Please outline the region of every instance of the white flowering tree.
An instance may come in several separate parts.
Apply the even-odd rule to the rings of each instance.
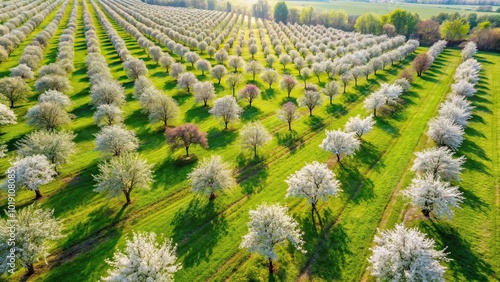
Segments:
[[[5,105],[1,103],[0,104],[0,125],[16,124],[17,122],[17,118],[15,114],[10,108]]]
[[[153,180],[152,165],[149,165],[146,161],[141,159],[137,153],[125,153],[99,165],[100,174],[93,177],[96,182],[94,191],[96,192],[108,194],[109,197],[118,197],[123,193],[126,198],[126,204],[131,203],[130,195],[133,190],[140,189],[149,190]]]
[[[59,104],[51,102],[40,102],[28,110],[26,114],[27,124],[34,127],[51,131],[55,130],[61,126],[67,124],[71,123],[71,115],[66,112]]]
[[[39,261],[44,260],[50,254],[49,251],[52,247],[52,243],[63,238],[61,221],[57,220],[54,216],[54,210],[41,208],[35,205],[30,205],[25,208],[20,209],[15,215],[15,220],[13,221],[9,218],[0,219],[0,256],[3,258],[0,261],[0,273],[6,273],[10,269],[8,256],[14,251],[15,260],[14,264],[18,266],[20,265],[28,269],[28,275],[34,274],[34,264]],[[12,246],[6,242],[14,242]],[[8,217],[12,216],[6,211]],[[11,230],[14,230],[14,234],[11,234]]]
[[[112,267],[107,272],[108,276],[101,278],[105,281],[162,281],[169,282],[174,281],[174,275],[182,266],[177,262],[176,251],[176,247],[171,240],[164,240],[162,237],[159,243],[155,232],[145,233],[139,232],[133,234],[132,240],[127,239],[125,247],[123,251],[116,251],[113,256],[112,260],[107,259],[106,263]]]
[[[337,82],[335,81],[329,81],[331,82],[327,83],[322,91],[329,99],[330,105],[332,105],[332,102],[335,97],[339,94],[339,86]]]
[[[300,170],[290,175],[285,181],[288,185],[286,197],[306,198],[311,205],[311,213],[313,214],[316,209],[316,205],[319,200],[326,201],[328,197],[334,197],[338,195],[338,193],[342,191],[340,188],[340,182],[335,179],[335,174],[324,164],[316,162],[311,163],[306,165]]]
[[[37,155],[43,155],[54,165],[54,169],[58,174],[57,168],[58,166],[67,162],[70,157],[75,151],[75,142],[73,141],[76,136],[73,132],[67,131],[60,131],[58,132],[54,131],[50,132],[50,131],[41,130],[30,133],[21,140],[16,143],[18,150],[17,152],[20,157],[25,157]]]
[[[386,103],[386,98],[381,92],[377,91],[376,91],[366,98],[364,102],[364,106],[367,110],[372,111],[373,111],[373,117],[377,117],[376,113],[378,109],[385,105]]]
[[[300,251],[304,253],[307,252],[302,248],[304,243],[302,239],[303,232],[299,229],[298,224],[294,219],[287,214],[287,208],[278,204],[268,205],[264,204],[259,206],[254,210],[250,210],[250,221],[247,223],[249,231],[243,238],[240,248],[244,248],[263,256],[268,259],[270,273],[274,272],[273,264],[278,258],[276,251],[276,247],[284,244],[288,241]]]
[[[470,110],[469,109],[458,106],[450,101],[446,101],[442,103],[438,112],[440,116],[447,118],[451,120],[456,124],[464,128],[468,125],[468,120],[472,118],[472,114]]]
[[[426,134],[431,138],[440,146],[447,146],[453,150],[457,150],[463,142],[464,136],[464,131],[462,127],[456,124],[450,119],[446,117],[440,116],[429,121],[429,128]]]
[[[267,144],[272,138],[271,134],[270,134],[262,124],[256,122],[254,123],[245,124],[240,131],[240,135],[243,148],[251,150],[254,152],[254,157],[257,157],[257,149],[259,146],[263,146]]]
[[[451,85],[453,95],[454,94],[459,95],[467,97],[471,97],[477,92],[473,84],[465,80],[460,80],[455,83]]]
[[[421,281],[444,281],[443,275],[446,269],[438,262],[443,261],[448,261],[446,254],[443,250],[439,251],[435,250],[435,243],[433,239],[429,239],[415,228],[408,229],[401,224],[396,226],[393,230],[385,230],[380,232],[374,239],[376,246],[371,249],[373,253],[368,260],[370,265],[368,269],[372,275],[376,277],[380,281],[410,281],[414,282]]]
[[[308,108],[309,110],[310,116],[312,116],[312,112],[314,108],[323,104],[323,98],[319,92],[317,91],[311,90],[307,90],[303,93],[305,94],[299,98],[298,101],[299,106],[304,106]]]
[[[454,180],[459,181],[460,177],[459,176],[462,170],[462,166],[465,162],[465,157],[453,158],[453,152],[449,149],[445,147],[438,147],[425,150],[424,151],[415,153],[416,158],[411,169],[421,175],[425,175],[429,174],[434,176],[436,178],[440,178],[449,181]]]
[[[177,87],[181,89],[186,89],[186,90],[189,94],[190,92],[193,87],[198,81],[195,75],[191,72],[186,72],[179,74],[179,76],[177,78]]]
[[[412,204],[419,208],[421,210],[425,217],[429,217],[431,212],[434,212],[438,218],[446,218],[450,219],[453,215],[452,207],[458,208],[460,203],[462,202],[464,198],[459,190],[457,186],[451,186],[449,182],[445,182],[431,174],[428,174],[423,177],[419,176],[411,180],[413,181],[408,188],[402,192],[403,196],[411,200]]]
[[[235,121],[239,120],[240,114],[244,111],[237,103],[234,97],[230,96],[226,96],[221,98],[215,99],[213,107],[208,112],[216,118],[221,117],[225,125],[225,129],[227,129],[228,123],[231,121]]]
[[[191,183],[192,192],[208,195],[211,200],[215,199],[217,191],[220,191],[236,185],[236,181],[232,175],[232,171],[228,163],[224,162],[220,156],[211,156],[211,158],[202,160],[200,164],[187,176]]]
[[[204,103],[204,107],[208,107],[207,106],[208,101],[214,99],[215,97],[215,92],[213,83],[209,81],[204,81],[206,82],[199,82],[195,83],[193,88],[194,96],[196,102],[202,102]]]
[[[326,137],[319,146],[324,150],[330,152],[337,156],[337,161],[340,162],[341,155],[347,156],[354,155],[359,148],[361,143],[360,143],[359,139],[355,137],[357,135],[353,132],[346,133],[340,130],[326,131]]]
[[[122,123],[123,122],[123,118],[121,109],[115,105],[109,104],[103,104],[98,106],[93,116],[94,120],[94,123],[100,127],[105,126]]]
[[[362,135],[366,134],[372,130],[376,122],[375,122],[372,115],[370,115],[363,119],[360,118],[360,114],[355,117],[350,117],[345,126],[345,131],[348,132],[353,132],[361,139]]]
[[[222,79],[228,72],[225,66],[221,65],[217,65],[212,68],[211,67],[210,73],[213,78],[217,79],[219,86],[220,84]]]
[[[95,141],[97,150],[103,153],[108,153],[114,156],[118,156],[124,153],[131,152],[135,151],[139,145],[139,141],[134,132],[126,129],[123,125],[119,124],[120,125],[114,125],[103,127],[99,133],[95,134],[96,139]]]
[[[34,191],[37,199],[43,197],[39,190],[39,186],[49,183],[53,180],[53,176],[56,175],[53,166],[44,155],[34,155],[21,158],[19,158],[14,161],[8,171],[13,171],[15,176],[15,188],[17,193],[22,188]],[[8,186],[7,178],[2,185],[3,190],[7,190]]]

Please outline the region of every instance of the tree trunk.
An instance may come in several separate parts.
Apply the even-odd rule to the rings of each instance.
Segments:
[[[216,198],[216,194],[213,192],[211,192],[209,199],[211,201],[215,199]]]
[[[355,86],[359,86],[357,84],[357,77],[354,77],[355,82]]]
[[[124,190],[124,192],[126,199],[126,203],[127,205],[131,203],[130,194],[130,190],[129,192],[125,192]]]
[[[38,190],[40,189],[35,189],[37,190],[34,190],[36,194],[35,200],[42,198],[42,195],[40,191]]]
[[[252,81],[255,81],[255,73],[253,73],[253,76]]]
[[[376,109],[374,109],[374,110],[373,114],[374,112],[374,117],[378,117],[376,115]]]
[[[11,109],[14,108],[14,101],[12,100],[10,100],[10,107]]]
[[[228,129],[228,121],[225,121],[225,129]]]
[[[288,122],[288,129],[291,130],[292,130],[291,127],[291,122]]]
[[[204,107],[207,107],[207,100],[204,100]]]
[[[344,83],[343,90],[344,95],[346,92],[346,83]]]
[[[235,86],[233,86],[232,91],[232,96],[235,97]]]
[[[270,275],[272,275],[274,271],[273,266],[272,259],[270,258],[268,258],[269,264],[269,271]]]
[[[430,217],[430,211],[428,210],[424,210],[423,208],[422,212],[425,217],[428,218]]]
[[[221,78],[218,79],[218,83],[220,86],[221,80]]]
[[[249,100],[249,106],[252,107],[252,100]]]
[[[204,70],[202,70],[202,77],[204,74]]]
[[[329,101],[330,99],[330,105],[332,105],[332,103],[333,97],[331,95]]]
[[[337,158],[337,160],[340,164],[340,154],[336,154]]]
[[[310,107],[309,112],[310,112],[310,116],[312,116],[312,109]]]
[[[366,80],[369,80],[369,75],[366,75]]]
[[[27,276],[29,276],[35,273],[33,264],[28,264],[27,267],[28,271]]]
[[[316,209],[316,204],[315,203],[311,203],[311,212],[313,215],[314,217],[314,212]]]
[[[254,149],[254,158],[258,157],[257,156],[257,147],[255,144]]]
[[[290,98],[291,90],[289,90],[288,93],[288,98]]]

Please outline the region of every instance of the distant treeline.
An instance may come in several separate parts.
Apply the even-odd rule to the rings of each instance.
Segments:
[[[453,5],[489,5],[496,6],[500,5],[500,1],[498,0],[404,0],[404,2],[409,3],[430,4],[434,4]]]
[[[216,5],[216,0],[140,0],[143,2],[150,4],[166,6],[179,7],[191,7],[201,9],[205,9],[214,10]]]

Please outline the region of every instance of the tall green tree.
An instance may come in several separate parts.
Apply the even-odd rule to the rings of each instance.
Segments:
[[[416,26],[419,22],[419,18],[418,14],[412,14],[411,12],[399,9],[395,9],[395,10],[388,14],[388,23],[393,24],[396,30],[397,34],[404,35],[408,37],[415,31]]]
[[[453,43],[456,43],[460,41],[465,40],[468,33],[470,27],[468,22],[465,20],[461,18],[450,21],[451,20],[448,20],[444,21],[440,28],[440,31],[441,37]]]
[[[361,33],[368,34],[380,34],[382,30],[382,22],[380,18],[376,15],[372,13],[368,13],[361,16],[357,18],[357,19],[354,26],[356,30],[357,31]]]
[[[315,20],[315,11],[314,7],[310,6],[309,7],[302,9],[302,10],[300,14],[300,22],[303,24],[313,24]]]
[[[285,2],[279,2],[275,5],[274,10],[274,17],[275,21],[286,23],[287,22],[288,12],[288,8]]]
[[[270,15],[270,6],[267,0],[258,0],[258,2],[252,5],[252,10],[253,16],[258,17],[256,18],[268,19]]]

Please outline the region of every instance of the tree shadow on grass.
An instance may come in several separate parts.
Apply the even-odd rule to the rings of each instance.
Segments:
[[[212,255],[213,249],[220,237],[226,235],[228,226],[227,220],[223,214],[217,214],[214,202],[207,199],[200,199],[196,197],[191,201],[187,207],[178,211],[170,223],[173,227],[173,233],[172,235],[173,241],[178,243],[177,253],[179,257],[184,256],[183,263],[183,267],[188,268],[197,265],[202,261],[208,261]]]
[[[273,99],[276,95],[276,93],[275,89],[267,89],[263,91],[262,90],[261,96],[263,100],[269,100]]]
[[[477,115],[473,114],[471,119],[468,121],[476,123],[486,124],[486,123],[483,118],[482,116]]]
[[[491,175],[489,171],[487,166],[481,162],[477,161],[472,158],[466,158],[466,160],[463,166],[464,168],[468,170],[480,172],[487,175]]]
[[[210,113],[208,112],[209,108],[208,107],[198,106],[195,105],[188,110],[186,111],[185,116],[187,122],[200,122],[210,117]]]
[[[399,129],[393,125],[392,125],[391,121],[387,119],[384,117],[378,117],[374,120],[376,120],[376,124],[375,126],[381,129],[393,137],[397,137],[400,136]]]
[[[471,141],[472,140],[465,138],[461,146],[459,151],[464,153],[468,153],[473,154],[480,158],[484,160],[491,161],[491,160],[486,154],[483,148],[482,148],[475,143]]]
[[[459,273],[465,276],[465,281],[488,281],[490,278],[496,276],[491,266],[487,262],[483,260],[482,256],[478,254],[472,249],[472,245],[464,239],[457,229],[446,222],[437,222],[428,220],[426,221],[421,221],[419,225],[422,230],[435,240],[440,249],[446,247],[447,257],[453,259],[448,263],[449,271],[447,272],[455,273]],[[460,280],[458,277],[455,277],[456,282]]]
[[[337,179],[341,182],[341,186],[347,198],[352,200],[356,204],[370,199],[374,197],[374,185],[372,181],[360,172],[356,164],[342,164],[337,172]]]
[[[268,177],[267,166],[265,162],[265,157],[261,156],[253,157],[248,157],[242,153],[237,157],[238,167],[238,171],[237,182],[239,182],[241,187],[242,187],[246,194],[250,194],[262,191],[265,187],[266,181]]]
[[[306,119],[305,124],[307,124],[312,131],[317,130],[321,128],[325,125],[323,119],[319,117],[312,115],[314,116],[309,116],[307,120]]]
[[[248,106],[244,108],[244,111],[241,116],[241,120],[245,122],[246,121],[251,121],[258,120],[260,115],[263,112],[258,108],[254,107],[256,106],[249,107],[251,106]]]
[[[346,262],[346,256],[353,253],[348,246],[349,239],[343,225],[340,223],[334,226],[327,238],[323,239],[317,244],[307,253],[309,260],[313,260],[308,271],[309,276],[321,278],[327,281],[339,280],[343,280],[342,273],[342,269],[344,269]],[[303,268],[302,271],[307,270]]]
[[[352,93],[346,92],[348,93],[343,94],[342,97],[344,103],[352,103],[356,101],[359,97],[359,95]]]
[[[179,105],[183,105],[188,99],[192,97],[192,95],[186,92],[179,92],[181,93],[177,93],[171,97],[174,98],[176,100]]]
[[[117,250],[116,247],[122,235],[122,231],[117,228],[111,228],[104,232],[72,247],[64,250],[56,256],[50,265],[46,266],[46,277],[51,281],[64,281],[68,280],[68,277],[75,277],[75,269],[78,269],[78,274],[87,277],[95,275],[96,267],[103,262],[97,262],[94,257],[96,253],[102,254],[106,254],[107,258],[111,259],[112,254]],[[98,280],[100,277],[93,277]],[[20,280],[24,282],[29,280]]]
[[[335,104],[328,105],[326,110],[328,114],[330,114],[337,118],[339,118],[347,114],[348,112],[348,110],[341,104],[337,104],[333,103]]]
[[[304,139],[294,130],[288,130],[284,132],[280,132],[276,133],[276,137],[279,145],[287,147],[292,153],[299,145],[300,147]]]
[[[168,157],[163,160],[163,161],[156,164],[153,169],[154,173],[154,182],[152,185],[152,190],[160,188],[167,190],[172,187],[186,180],[187,178],[187,174],[191,172],[196,165],[196,161],[188,162],[184,162],[183,165],[179,165],[179,160]],[[193,160],[197,160],[196,156],[193,155],[191,159]]]
[[[169,80],[171,81],[166,81],[164,85],[163,90],[167,90],[166,91],[175,89],[177,85],[176,80]]]
[[[471,127],[466,127],[464,131],[466,136],[470,136],[482,138],[486,138],[486,136],[481,132]]]
[[[233,131],[221,129],[213,127],[209,129],[207,133],[207,137],[209,144],[208,150],[215,150],[227,146],[235,141],[238,135],[237,131]]]
[[[467,206],[475,210],[475,211],[479,211],[485,213],[487,212],[489,208],[489,204],[483,201],[482,199],[475,195],[475,193],[469,189],[462,189],[464,198],[463,205]]]

